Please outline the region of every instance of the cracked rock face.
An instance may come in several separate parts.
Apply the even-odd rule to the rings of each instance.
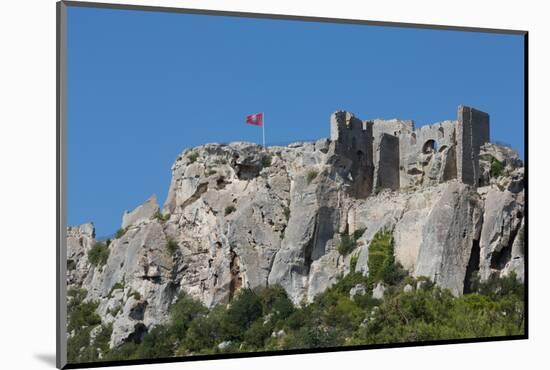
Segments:
[[[484,178],[478,189],[446,178],[449,171],[448,158],[454,155],[453,148],[418,159],[427,175],[411,186],[397,190],[383,189],[363,200],[354,196],[360,184],[353,184],[351,160],[335,150],[333,141],[323,139],[313,143],[295,143],[288,146],[263,148],[252,143],[209,144],[184,151],[172,165],[172,178],[167,198],[161,209],[154,196],[131,212],[124,213],[122,224],[125,234],[114,239],[108,244],[109,255],[104,266],[91,266],[86,255],[96,242],[92,224],[67,228],[68,265],[67,282],[69,288],[85,288],[88,293],[87,300],[99,302],[98,312],[104,322],[113,324],[111,346],[138,339],[153,327],[167,320],[170,305],[182,291],[210,306],[229,303],[239,289],[281,285],[295,304],[308,302],[336,282],[339,276],[349,272],[352,257],[356,259],[356,270],[368,275],[368,251],[370,242],[378,231],[385,229],[393,231],[396,258],[411,275],[426,276],[457,295],[462,294],[466,283],[476,271],[484,280],[493,274],[506,275],[514,272],[522,280],[524,254],[523,167],[516,154],[508,149],[488,144],[483,147],[479,162]],[[364,230],[354,250],[344,258],[338,251],[342,232],[351,234],[357,230]],[[491,177],[491,161],[493,157],[505,164],[498,178]]]

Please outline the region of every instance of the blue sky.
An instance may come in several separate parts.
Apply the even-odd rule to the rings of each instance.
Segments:
[[[68,224],[95,222],[97,235],[109,235],[119,228],[123,211],[134,208],[155,193],[163,204],[171,177],[170,167],[177,156],[185,148],[211,142],[250,141],[261,142],[261,128],[243,124],[246,115],[262,111],[266,113],[266,140],[268,144],[327,137],[329,133],[329,116],[334,110],[342,109],[354,112],[360,118],[392,118],[413,119],[417,127],[446,119],[455,119],[457,106],[462,103],[489,112],[491,119],[491,138],[509,144],[523,156],[523,36],[306,22],[69,7],[68,18]]]

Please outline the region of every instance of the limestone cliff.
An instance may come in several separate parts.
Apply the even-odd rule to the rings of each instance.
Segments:
[[[88,300],[99,301],[98,312],[104,322],[113,324],[111,347],[140,336],[152,327],[166,320],[169,306],[181,290],[198,299],[208,306],[228,303],[239,289],[280,284],[297,305],[309,301],[349,271],[351,259],[357,260],[356,269],[368,274],[367,264],[369,243],[377,232],[385,228],[393,231],[396,258],[411,275],[427,277],[460,296],[476,271],[485,280],[492,274],[516,273],[523,280],[523,242],[524,214],[523,165],[516,153],[507,148],[487,143],[479,147],[479,180],[475,186],[447,176],[448,166],[442,165],[443,153],[419,152],[420,172],[414,171],[406,186],[381,186],[383,178],[372,182],[367,191],[362,191],[362,182],[370,176],[386,176],[379,168],[384,162],[364,160],[364,169],[358,168],[355,158],[339,150],[338,141],[323,139],[313,143],[297,143],[284,147],[263,148],[251,143],[209,144],[184,151],[174,163],[168,196],[163,207],[152,197],[134,211],[124,213],[121,232],[107,245],[108,257],[104,265],[92,265],[88,260],[88,253],[95,243],[93,225],[68,228],[68,288],[86,288]],[[364,230],[354,250],[344,257],[338,250],[342,236],[360,229]],[[390,175],[392,185],[404,174],[398,171]],[[381,139],[370,150],[381,147]]]

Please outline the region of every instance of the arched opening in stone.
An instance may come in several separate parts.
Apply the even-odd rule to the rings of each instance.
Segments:
[[[441,139],[444,137],[444,131],[443,127],[439,127],[438,130],[438,138]]]
[[[413,133],[411,134],[410,143],[412,145],[416,145],[417,140],[416,135],[417,134]]]
[[[427,154],[432,153],[437,150],[436,143],[434,140],[430,139],[431,140],[427,140],[422,147],[422,153]]]
[[[444,151],[449,147],[445,145],[444,145],[440,147],[439,150],[440,153]]]

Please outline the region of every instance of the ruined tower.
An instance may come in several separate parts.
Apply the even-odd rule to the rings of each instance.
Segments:
[[[411,186],[428,186],[454,179],[473,186],[478,186],[480,174],[479,167],[479,152],[481,146],[489,141],[489,114],[462,105],[458,107],[457,120],[449,120],[425,126],[415,129],[413,121],[393,120],[374,120],[362,121],[349,112],[341,111],[335,112],[331,117],[331,137],[334,153],[338,155],[338,168],[347,173],[350,181],[350,190],[353,195],[361,198],[386,188],[394,190]]]
[[[357,197],[362,198],[366,197],[371,194],[373,187],[373,145],[372,122],[368,121],[362,121],[349,112],[337,111],[331,115],[331,140],[334,146],[334,152],[344,158],[348,159],[350,163],[340,164],[349,167],[352,183],[350,191]]]
[[[488,142],[490,138],[489,129],[489,115],[473,108],[462,106],[458,106],[458,119],[456,127],[457,135],[457,176],[460,181],[467,184],[477,186],[479,181],[480,174],[479,171],[479,154],[480,146]]]

